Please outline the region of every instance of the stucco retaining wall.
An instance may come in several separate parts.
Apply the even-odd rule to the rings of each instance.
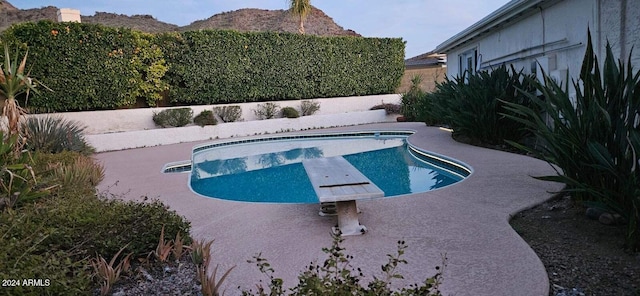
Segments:
[[[220,123],[216,125],[202,127],[193,125],[179,128],[157,128],[154,124],[152,118],[153,112],[158,112],[167,108],[156,108],[85,112],[63,113],[57,114],[69,120],[75,120],[87,126],[86,140],[100,152],[163,145],[212,139],[233,137],[323,128],[395,121],[398,115],[387,115],[384,110],[368,110],[373,106],[383,103],[400,103],[400,95],[387,95],[322,99],[317,99],[321,106],[320,110],[316,114],[292,119],[282,118],[263,120],[257,120],[253,112],[259,103],[232,104],[241,106],[244,120],[238,122]],[[278,101],[281,107],[289,106],[299,109],[300,101]],[[191,106],[195,115],[213,106]]]
[[[152,119],[153,114],[169,108],[140,108],[135,109],[57,113],[56,115],[62,116],[66,119],[76,121],[86,126],[85,133],[89,135],[120,132],[146,130],[157,129]],[[320,110],[314,115],[323,115],[365,111],[376,105],[383,103],[400,103],[400,95],[396,94],[388,95],[362,96],[356,97],[322,98],[313,100],[320,103]],[[240,105],[242,109],[242,116],[245,121],[257,120],[253,112],[257,107],[261,103],[224,104],[215,106]],[[279,101],[275,102],[281,107],[293,107],[299,110],[301,100],[294,100],[292,101]],[[200,106],[188,106],[194,111],[194,116],[205,110],[212,110],[215,105],[202,105]],[[43,116],[48,114],[30,115],[31,116]],[[172,108],[181,108],[179,107],[169,107]]]

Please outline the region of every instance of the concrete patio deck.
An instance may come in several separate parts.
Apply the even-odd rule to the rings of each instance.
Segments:
[[[398,271],[406,278],[396,282],[396,286],[419,283],[436,272],[434,267],[441,264],[441,254],[448,257],[442,288],[444,295],[529,295],[546,296],[549,292],[548,276],[542,263],[532,250],[508,224],[510,215],[543,202],[552,196],[551,192],[561,190],[561,184],[539,181],[530,177],[555,173],[547,163],[529,157],[466,145],[453,141],[448,132],[419,123],[386,123],[330,129],[326,131],[381,130],[411,129],[417,132],[409,138],[411,143],[425,150],[449,156],[467,164],[475,171],[463,182],[431,192],[360,202],[360,220],[370,230],[364,235],[345,238],[343,246],[354,258],[351,265],[362,268],[366,276],[381,276],[380,266],[386,263],[386,255],[395,253],[397,240],[404,240],[408,246],[404,257],[409,265],[401,265]],[[178,144],[101,153],[95,157],[105,165],[105,178],[98,189],[129,199],[138,199],[142,196],[159,199],[192,222],[192,235],[196,238],[214,239],[212,260],[222,271],[237,265],[224,284],[227,296],[241,294],[237,287],[254,289],[259,280],[268,281],[254,265],[245,262],[258,252],[270,261],[277,277],[283,278],[286,287],[297,284],[297,275],[312,261],[323,261],[325,257],[320,248],[331,246],[330,228],[336,224],[336,217],[319,217],[317,205],[259,204],[227,201],[199,196],[188,189],[188,173],[162,174],[161,169],[166,163],[190,159],[191,147],[204,142]]]

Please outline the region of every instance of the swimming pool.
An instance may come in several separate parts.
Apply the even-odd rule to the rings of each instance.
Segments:
[[[302,160],[323,157],[342,156],[385,192],[385,197],[390,197],[432,190],[453,184],[465,178],[471,171],[461,163],[440,155],[429,154],[414,147],[408,143],[407,138],[413,132],[400,131],[396,132],[372,132],[309,134],[289,136],[265,137],[220,142],[194,147],[192,155],[189,185],[194,192],[207,197],[247,202],[284,203],[319,203],[302,164]]]

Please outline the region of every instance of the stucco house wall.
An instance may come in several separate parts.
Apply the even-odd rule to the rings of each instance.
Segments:
[[[452,77],[460,76],[470,64],[469,59],[474,59],[471,71],[486,70],[503,64],[515,66],[517,70],[523,69],[526,74],[534,73],[541,78],[540,66],[550,76],[565,83],[565,78],[568,74],[571,80],[578,77],[587,42],[587,28],[590,29],[596,52],[600,60],[604,60],[604,50],[607,40],[612,44],[616,57],[626,60],[632,46],[639,49],[634,51],[632,60],[636,69],[640,66],[640,0],[513,0],[472,26],[436,47],[437,52],[447,53],[447,76]]]

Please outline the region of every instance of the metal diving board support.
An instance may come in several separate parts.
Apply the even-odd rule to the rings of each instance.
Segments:
[[[334,233],[341,233],[342,236],[355,235],[361,235],[367,231],[366,227],[359,223],[358,216],[357,201],[384,197],[384,192],[345,159],[339,155],[335,157],[308,159],[303,160],[303,165],[321,204],[335,202],[338,219],[338,226],[333,228]]]

